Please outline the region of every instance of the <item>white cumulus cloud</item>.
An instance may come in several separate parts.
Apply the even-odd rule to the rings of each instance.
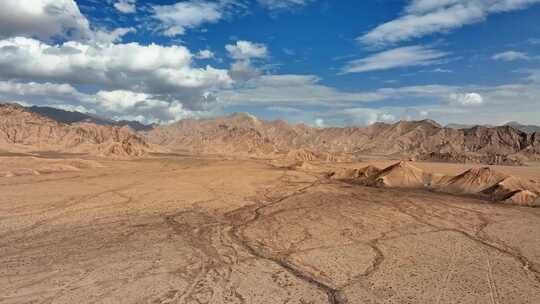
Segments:
[[[212,51],[208,50],[200,50],[196,55],[195,57],[198,59],[210,59],[215,57],[215,55]]]
[[[268,50],[265,44],[251,42],[249,41],[241,40],[233,44],[229,44],[225,46],[226,50],[228,51],[231,58],[238,60],[260,59],[268,57]]]
[[[153,6],[154,13],[154,17],[162,23],[163,34],[170,37],[181,35],[183,35],[187,29],[196,28],[207,23],[215,23],[222,19],[223,15],[222,11],[224,8],[220,3],[216,2],[192,0],[190,1],[185,1],[170,5],[159,5]]]
[[[242,81],[246,81],[254,78],[262,74],[263,72],[262,70],[256,67],[248,60],[243,60],[239,61],[236,61],[232,63],[229,69],[229,74],[232,79]]]
[[[189,89],[220,87],[230,85],[231,81],[226,70],[220,70],[208,66],[204,68],[196,68],[192,66],[192,55],[188,49],[182,46],[160,46],[155,44],[141,45],[137,43],[119,44],[111,44],[100,46],[78,42],[68,42],[58,45],[51,45],[32,39],[19,37],[0,40],[0,78],[65,82],[72,83],[101,85],[108,87],[136,90],[145,90],[151,93],[181,93]]]
[[[0,15],[0,38],[19,36],[33,37],[46,40],[57,38],[74,39],[76,40],[89,38],[91,34],[89,22],[81,13],[75,1],[71,0],[3,0],[1,4]]]
[[[79,8],[74,0],[27,0],[23,1],[9,0],[4,0],[1,5],[0,14],[0,39],[14,37],[19,37],[35,38],[44,41],[52,41],[56,39],[78,41],[83,41],[91,43],[104,44],[116,42],[120,41],[124,35],[135,30],[134,28],[120,28],[109,30],[99,28],[95,29],[91,28],[90,24],[86,17],[81,14]]]
[[[34,105],[49,106],[66,110],[92,113],[117,119],[135,120],[145,123],[166,123],[189,117],[204,115],[205,111],[189,110],[178,100],[165,99],[157,95],[125,90],[115,90],[109,91],[101,90],[93,94],[82,93],[69,84],[28,82],[0,81],[0,102],[14,101],[26,106]]]
[[[136,11],[136,0],[120,0],[116,2],[115,1],[114,6],[119,12],[124,13],[135,13]]]
[[[42,83],[32,82],[26,83],[22,83],[11,81],[0,81],[0,94],[10,94],[24,96],[67,96],[82,96],[74,87],[68,84]]]
[[[171,101],[167,100],[162,100],[157,97],[150,94],[136,92],[123,90],[116,90],[114,91],[100,91],[90,98],[92,102],[96,103],[98,107],[102,112],[107,113],[116,119],[135,120],[145,123],[167,123],[190,117],[197,116],[197,112],[185,109],[182,103],[176,100]]]
[[[262,69],[254,65],[254,61],[265,59],[268,57],[268,50],[267,46],[261,43],[257,43],[241,40],[233,44],[226,45],[225,48],[229,54],[229,57],[235,60],[231,65],[229,71],[229,75],[235,80],[244,81],[255,78],[263,73]]]
[[[479,93],[475,93],[473,92],[471,93],[454,93],[450,95],[450,103],[452,104],[456,104],[462,106],[478,106],[483,104],[484,102],[484,98]]]

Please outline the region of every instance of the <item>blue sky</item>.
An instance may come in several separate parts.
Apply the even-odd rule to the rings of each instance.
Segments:
[[[266,119],[278,118],[320,126],[345,125],[364,125],[379,121],[392,122],[402,119],[433,119],[442,123],[499,124],[514,120],[540,125],[540,0],[412,0],[408,1],[226,0],[151,1],[131,0],[6,0],[0,16],[0,101],[53,106],[95,113],[116,118],[165,123],[188,117],[208,117],[244,110]]]

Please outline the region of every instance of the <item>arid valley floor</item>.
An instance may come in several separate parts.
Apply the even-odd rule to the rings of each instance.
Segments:
[[[540,209],[492,203],[473,197],[450,195],[425,190],[373,188],[343,183],[317,171],[276,167],[267,161],[172,155],[161,155],[139,160],[78,160],[57,154],[53,159],[7,155],[0,157],[0,171],[20,172],[41,167],[41,173],[0,178],[0,303],[491,303],[540,303]],[[540,179],[539,166],[497,167],[500,171],[526,178]],[[472,166],[418,162],[414,166],[457,174]],[[367,161],[379,165],[391,165],[392,161]]]

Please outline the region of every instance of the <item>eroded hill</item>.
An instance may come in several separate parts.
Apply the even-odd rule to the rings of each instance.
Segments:
[[[81,153],[102,156],[122,157],[143,156],[154,149],[143,137],[127,127],[105,126],[87,122],[68,124],[61,123],[41,115],[33,113],[18,105],[0,104],[0,149],[12,152],[51,151],[66,153]]]
[[[491,201],[525,206],[540,207],[540,183],[533,180],[528,180],[500,172],[490,167],[472,168],[456,176],[452,176],[426,171],[419,168],[408,162],[402,161],[383,169],[370,166],[358,168],[349,168],[328,172],[328,176],[334,179],[367,186],[391,188],[425,189],[434,191],[460,195],[474,195]]]

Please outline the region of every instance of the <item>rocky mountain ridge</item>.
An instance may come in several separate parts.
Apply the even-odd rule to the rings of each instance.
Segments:
[[[154,149],[144,138],[128,127],[123,127],[103,125],[98,125],[94,123],[84,122],[69,124],[61,123],[39,114],[34,113],[21,106],[10,104],[0,104],[0,150],[15,152],[48,151],[67,153],[79,153],[110,157],[137,157],[145,155]]]
[[[352,157],[360,157],[364,155],[375,155],[424,160],[502,164],[515,165],[524,161],[540,159],[540,133],[529,134],[508,126],[490,128],[477,126],[469,129],[453,129],[443,127],[431,120],[413,121],[400,121],[394,124],[376,123],[364,128],[356,127],[334,128],[313,128],[302,124],[292,125],[280,120],[274,121],[265,121],[244,113],[238,113],[225,117],[197,120],[191,119],[183,120],[169,125],[157,127],[145,134],[150,142],[174,150],[198,153],[232,154],[271,158],[288,155],[291,150],[304,149],[318,155],[338,155]]]
[[[540,132],[540,126],[532,125],[521,124],[521,123],[515,121],[511,121],[501,125],[499,126],[510,126],[526,133],[531,133]],[[477,126],[490,128],[497,127],[493,125],[478,125],[458,124],[453,123],[446,125],[447,128],[458,129],[469,129]]]
[[[42,106],[32,106],[30,107],[26,107],[27,110],[34,113],[42,115],[58,122],[68,124],[86,122],[101,125],[115,126],[122,127],[127,126],[136,131],[147,131],[152,129],[155,125],[148,125],[135,121],[121,120],[119,121],[107,118],[92,114],[65,110],[52,107]]]

